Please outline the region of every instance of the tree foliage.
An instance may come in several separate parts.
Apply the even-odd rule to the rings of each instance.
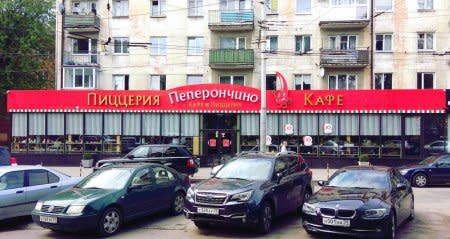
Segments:
[[[53,7],[53,0],[0,0],[0,97],[6,93],[6,91],[13,89],[38,89],[52,87],[54,79],[54,33],[55,13]]]

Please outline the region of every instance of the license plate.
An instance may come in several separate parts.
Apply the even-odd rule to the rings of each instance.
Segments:
[[[198,207],[197,210],[198,213],[206,214],[215,215],[219,215],[219,209],[215,208],[208,208]]]
[[[323,223],[324,225],[328,225],[342,227],[350,227],[350,220],[346,220],[331,218],[323,218]]]
[[[57,217],[56,217],[40,216],[40,221],[42,222],[54,224],[57,224]]]

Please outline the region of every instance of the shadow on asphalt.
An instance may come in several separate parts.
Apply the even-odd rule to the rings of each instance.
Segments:
[[[31,216],[23,216],[25,217],[20,217],[7,219],[3,220],[0,221],[0,232],[10,231],[15,230],[26,230],[30,224],[31,223],[33,223]]]

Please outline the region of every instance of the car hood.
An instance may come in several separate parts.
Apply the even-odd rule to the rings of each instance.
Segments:
[[[385,201],[388,195],[386,191],[382,189],[370,189],[354,188],[334,187],[324,186],[317,192],[311,197],[308,203],[332,204],[339,203],[342,205],[342,203],[346,204],[353,205],[352,207],[358,207],[373,199],[377,199]]]
[[[205,180],[197,184],[194,188],[195,189],[199,191],[217,191],[230,192],[241,191],[245,189],[251,188],[258,184],[257,181],[246,180],[238,179],[233,179],[212,178]]]
[[[409,169],[407,170],[412,169],[427,168],[429,167],[429,165],[413,164],[409,164],[407,165],[406,165],[398,167],[397,168],[400,172],[400,170]]]
[[[43,200],[45,204],[57,206],[61,206],[66,207],[70,205],[86,205],[94,201],[108,196],[118,191],[116,190],[108,190],[104,189],[86,188],[88,189],[78,188],[74,187],[74,188],[69,189],[47,197]]]

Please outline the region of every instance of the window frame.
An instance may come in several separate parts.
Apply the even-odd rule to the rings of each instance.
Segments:
[[[373,89],[380,90],[391,90],[392,88],[392,77],[393,73],[391,72],[385,72],[381,73],[381,72],[379,73],[375,73],[374,76],[373,85]],[[391,79],[390,77],[391,82],[391,84],[390,82],[391,87],[390,89],[386,89],[385,87],[386,75],[389,75],[390,73]],[[381,75],[381,88],[379,89],[375,86],[377,86],[376,81],[376,77],[377,75]]]
[[[357,90],[358,88],[358,78],[356,74],[331,74],[327,76],[327,82],[328,90],[353,90]],[[347,77],[345,78],[346,84],[346,88],[344,89],[339,88],[339,76],[343,76],[344,75]],[[352,88],[350,89],[349,86],[349,78],[350,76],[354,76],[355,80],[355,87],[354,89]],[[331,89],[330,86],[330,77],[334,77],[332,76],[336,77],[335,88]]]
[[[274,52],[278,51],[279,47],[278,49],[279,42],[278,39],[279,41],[279,36],[277,35],[268,35],[270,36],[266,36],[266,51],[270,52]],[[271,39],[276,39],[276,44],[275,49],[272,49],[271,44],[273,40]]]
[[[115,74],[112,76],[113,82],[114,91],[115,90],[129,90],[129,75],[127,74]],[[120,89],[116,88],[116,81],[118,77],[123,77],[123,89]]]
[[[200,84],[204,83],[204,79],[203,74],[189,74],[187,75],[186,76],[186,85]],[[201,77],[201,82],[195,82],[191,83],[193,82],[190,83],[189,81],[190,77]]]
[[[307,0],[305,1],[309,1],[309,11],[307,12],[298,12],[297,9],[298,11],[298,6],[300,2],[304,1],[306,0],[296,0],[296,4],[295,13],[298,15],[308,15],[312,14],[312,2],[311,0]]]
[[[64,71],[63,72],[63,78],[64,80],[62,88],[65,89],[96,89],[97,82],[97,72],[95,67],[65,67]],[[92,87],[86,87],[85,84],[85,79],[86,73],[85,75],[85,70],[89,70],[87,69],[92,69],[93,75],[92,73],[93,78],[92,83]],[[76,75],[75,73],[77,69],[82,69],[82,80],[83,86],[81,87],[77,87],[75,83],[75,79]],[[67,70],[71,70],[72,72],[72,87],[66,87],[66,81],[68,76],[67,76],[66,72]]]
[[[112,4],[113,6],[113,17],[128,17],[129,15],[129,0],[113,0]],[[119,16],[117,12],[116,11],[116,6],[117,2],[126,2],[127,4],[126,13],[124,14],[121,13]]]
[[[219,75],[219,83],[222,84],[227,84],[229,83],[222,83],[221,80],[222,77],[230,77],[230,82],[229,84],[234,85],[235,85],[235,77],[242,77],[243,79],[243,83],[242,85],[245,86],[245,75]],[[238,84],[236,85],[240,85],[241,84]]]
[[[191,36],[187,37],[187,46],[188,44],[187,55],[190,56],[200,56],[204,55],[204,37],[200,36]],[[194,46],[191,46],[190,43],[191,41],[189,40],[194,40]]]
[[[166,75],[162,74],[151,74],[150,77],[150,90],[166,90],[167,85],[167,79]],[[153,88],[153,82],[154,78],[155,80],[157,79],[153,77],[158,77],[158,89]],[[163,81],[162,79],[163,77]]]
[[[338,50],[342,50],[340,51],[347,50],[356,50],[358,47],[359,39],[358,35],[354,34],[350,34],[346,35],[342,34],[343,35],[328,35],[328,43],[329,49]],[[346,49],[342,49],[341,46],[341,38],[343,37],[347,37]],[[350,46],[350,37],[355,37],[355,49],[351,49]],[[336,39],[334,43],[336,44],[332,47],[331,46],[331,42],[333,42],[329,39],[334,38]]]
[[[393,52],[393,34],[391,33],[378,33],[376,34],[375,35],[375,51],[378,52]],[[377,49],[377,38],[378,36],[382,36],[382,49],[380,50]],[[391,49],[388,50],[384,47],[386,46],[385,41],[386,43],[386,36],[390,36],[390,43]]]
[[[436,34],[433,32],[418,32],[417,35],[417,49],[419,52],[434,51],[435,51],[435,43],[436,39],[434,35]],[[432,36],[432,48],[430,49],[427,48],[427,36],[430,35]],[[422,39],[423,43],[423,49],[419,48],[419,43]],[[420,36],[422,33],[424,37],[422,38],[420,38]]]
[[[311,51],[312,51],[312,35],[304,34],[306,35],[296,35],[295,38],[295,52],[298,53],[307,53]],[[309,38],[309,49],[305,50],[305,38]],[[300,40],[300,49],[297,49],[297,47]]]
[[[219,40],[220,49],[227,49],[238,50],[242,50],[247,49],[247,38],[243,36],[240,36],[236,37],[220,37]],[[226,39],[230,39],[234,40],[234,47],[232,48],[222,48],[222,41]],[[242,41],[240,40],[244,40],[244,48],[240,48],[240,44],[238,44]]]
[[[116,55],[128,55],[129,53],[129,38],[127,37],[114,37],[113,40],[113,54]],[[116,52],[116,40],[118,40],[120,45],[120,51],[118,52]],[[124,47],[124,43],[128,44],[126,48]],[[126,50],[125,52],[125,48]]]
[[[376,1],[375,4],[374,8],[375,12],[393,12],[394,6],[394,1],[392,0],[390,0],[391,4],[391,5],[390,9],[378,9],[377,6],[378,8]],[[373,1],[375,0],[371,0]]]
[[[153,17],[166,17],[167,5],[166,0],[151,0],[150,9],[150,16]],[[158,2],[157,9],[156,13],[155,11],[154,13],[153,4],[154,2]]]
[[[418,11],[427,11],[434,10],[434,0],[431,0],[431,5],[432,3],[431,7],[429,6],[428,5],[427,0],[418,0],[417,3],[417,7]],[[421,9],[420,3],[418,2],[423,1],[424,3],[423,7]]]
[[[150,47],[150,56],[167,56],[167,37],[165,36],[151,36],[150,39],[151,46]],[[156,40],[155,45],[152,40]],[[162,41],[164,38],[164,42],[162,45]],[[157,50],[156,51],[156,52],[153,51]]]
[[[294,89],[299,90],[311,90],[312,88],[312,74],[295,74],[294,77]],[[308,84],[305,84],[305,77],[309,75],[309,89],[304,89],[304,86]],[[300,80],[300,84],[297,83],[299,83],[298,80]],[[300,86],[298,89],[297,86]]]
[[[436,89],[436,83],[435,72],[417,72],[417,76],[418,75],[420,74],[421,78],[420,76],[420,80],[421,88],[417,87],[417,89]],[[433,87],[431,88],[424,88],[424,83],[425,77],[423,77],[427,74],[428,74],[432,75],[433,79],[432,82],[433,80]],[[417,85],[419,82],[419,78],[417,78]]]
[[[203,0],[188,0],[188,17],[203,17]],[[190,2],[193,1],[193,3]],[[201,3],[201,5],[198,4]],[[191,5],[192,3],[193,5],[193,6]]]

